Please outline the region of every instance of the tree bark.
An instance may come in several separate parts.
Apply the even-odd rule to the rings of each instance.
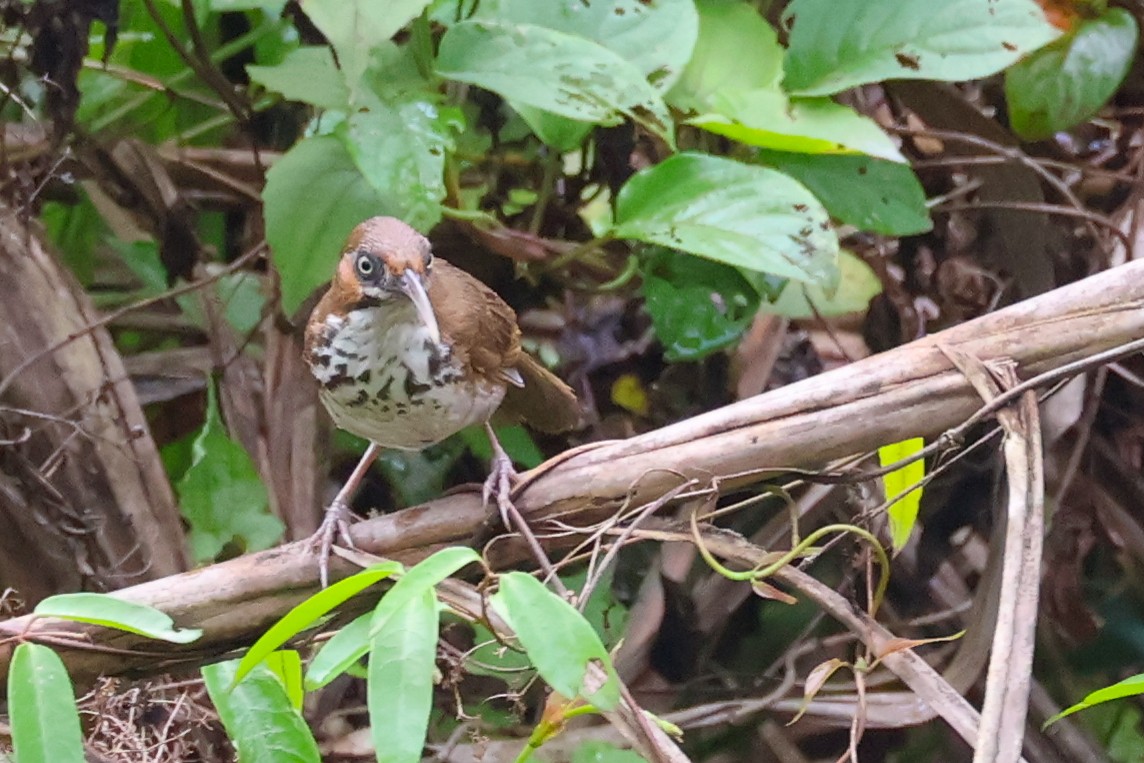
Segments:
[[[54,593],[84,589],[109,590],[177,573],[187,567],[181,523],[175,500],[139,403],[110,335],[104,327],[87,330],[100,316],[74,277],[49,253],[38,227],[19,218],[13,211],[0,206],[0,588],[12,587],[30,604]]]

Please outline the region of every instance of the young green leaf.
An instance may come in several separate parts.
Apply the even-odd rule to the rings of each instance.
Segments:
[[[51,648],[33,643],[22,643],[15,648],[9,670],[7,694],[12,743],[16,763],[83,763],[85,759],[82,733],[72,685],[62,661]]]
[[[1090,693],[1081,701],[1061,711],[1044,722],[1042,730],[1060,719],[1079,711],[1113,700],[1137,696],[1144,694],[1144,674],[1138,674],[1125,679],[1117,683]]]
[[[866,83],[895,79],[968,80],[992,75],[1055,39],[1060,34],[1034,0],[923,0],[867,0],[841,3],[836,0],[794,0],[785,11],[784,20],[791,25],[784,86],[795,95],[830,95]]]
[[[1005,90],[1012,127],[1021,136],[1030,140],[1044,139],[1059,131],[1071,128],[1093,115],[1113,96],[1124,79],[1134,59],[1138,41],[1138,25],[1132,14],[1123,8],[1108,8],[1099,18],[1082,20],[1074,32],[1022,60],[1006,71]]]
[[[582,697],[600,710],[610,710],[618,705],[620,697],[619,679],[606,650],[592,627],[578,611],[530,575],[520,572],[510,572],[500,577],[499,589],[490,599],[492,607],[509,623],[540,674],[555,691],[567,697]],[[599,687],[586,685],[587,669],[593,663],[599,665],[607,675],[607,680]]]
[[[304,695],[301,658],[297,650],[281,650],[272,653],[266,657],[262,664],[276,676],[280,682],[291,705],[296,711],[301,712]]]
[[[446,78],[475,85],[498,93],[514,103],[530,106],[572,119],[606,125],[619,124],[626,115],[674,146],[673,124],[661,96],[638,69],[619,55],[592,41],[540,26],[482,21],[467,21],[452,26],[442,38],[437,63],[438,74]]]
[[[310,692],[322,687],[357,663],[369,651],[370,623],[373,613],[368,611],[344,626],[325,643],[311,661],[307,669],[304,686]]]
[[[922,494],[920,483],[925,478],[925,467],[924,460],[919,458],[904,466],[887,474],[882,478],[887,499],[898,498],[888,509],[892,545],[896,554],[908,541],[915,525]],[[886,466],[916,455],[924,446],[924,440],[920,438],[911,438],[906,440],[879,448],[879,459],[882,466]]]
[[[243,657],[235,672],[235,681],[240,681],[254,667],[294,636],[311,627],[331,611],[366,588],[392,575],[398,574],[404,569],[399,562],[386,561],[371,566],[349,577],[337,582],[309,597],[294,607],[271,627],[254,643]]]
[[[710,112],[689,119],[688,123],[748,145],[794,152],[817,154],[862,153],[896,162],[905,162],[894,142],[876,122],[848,107],[826,98],[790,98],[785,92],[775,89],[719,93],[710,99]]]
[[[281,538],[285,528],[282,521],[268,511],[269,501],[266,489],[251,458],[242,446],[228,436],[220,418],[214,384],[208,385],[208,404],[206,420],[194,442],[192,464],[176,485],[184,515],[192,527],[189,538],[193,557],[199,561],[213,560],[228,542],[239,539],[247,550],[258,550],[271,547]]]
[[[278,676],[265,665],[261,663],[231,690],[238,662],[234,660],[202,667],[201,671],[209,695],[237,753],[237,758],[245,763],[320,763],[320,755],[317,745],[305,721],[293,704]]]
[[[123,600],[112,595],[87,592],[53,595],[35,606],[34,614],[100,625],[174,643],[185,644],[197,640],[202,634],[201,629],[181,629],[176,627],[171,617],[161,611],[145,605]]]
[[[372,738],[379,763],[417,763],[421,758],[432,707],[432,692],[438,630],[438,604],[432,587],[423,587],[394,611],[379,614],[380,606],[372,619],[367,686],[367,698]]]
[[[776,171],[706,154],[682,153],[635,175],[622,188],[617,199],[614,237],[653,243],[703,256],[719,262],[833,288],[837,281],[838,241],[826,213],[817,199],[798,182]]]

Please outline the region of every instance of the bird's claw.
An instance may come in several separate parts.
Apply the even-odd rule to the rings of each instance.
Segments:
[[[328,587],[329,577],[329,560],[336,538],[343,545],[352,549],[357,549],[349,532],[349,523],[351,512],[348,505],[344,501],[335,499],[327,509],[322,523],[310,540],[312,546],[319,554],[319,572],[322,589]]]
[[[494,496],[503,527],[511,532],[516,524],[512,520],[515,508],[511,499],[512,489],[518,477],[511,460],[500,448],[494,448],[494,455],[490,469],[490,473],[483,485],[482,492],[483,504],[488,507]]]

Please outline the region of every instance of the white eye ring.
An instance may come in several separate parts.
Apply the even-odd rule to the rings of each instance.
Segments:
[[[359,274],[363,276],[370,276],[374,271],[375,265],[372,259],[369,255],[360,255],[356,262],[356,267]]]

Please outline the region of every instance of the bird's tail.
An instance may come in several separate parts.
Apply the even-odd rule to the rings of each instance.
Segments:
[[[509,385],[498,417],[515,423],[521,421],[531,427],[545,433],[557,433],[572,429],[579,425],[582,419],[580,406],[575,394],[569,386],[526,353],[522,353],[520,362],[515,366],[523,381],[523,386]]]

